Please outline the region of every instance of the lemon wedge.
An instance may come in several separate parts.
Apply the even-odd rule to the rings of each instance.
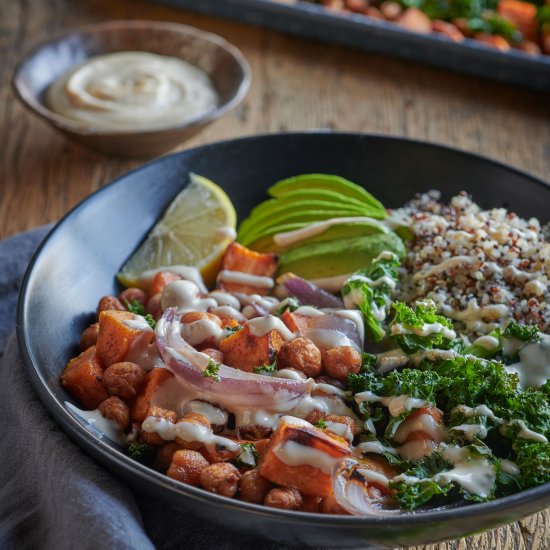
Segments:
[[[152,229],[145,240],[126,262],[117,276],[118,280],[126,286],[147,287],[147,281],[141,277],[144,272],[171,266],[188,266],[198,269],[207,285],[212,285],[220,267],[222,257],[228,245],[236,239],[236,212],[227,194],[215,183],[204,177],[191,174],[189,183],[174,199],[163,216]]]

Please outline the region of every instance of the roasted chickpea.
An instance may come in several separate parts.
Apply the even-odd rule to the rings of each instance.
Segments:
[[[177,424],[184,422],[201,426],[205,428],[210,432],[212,432],[211,426],[206,416],[197,413],[189,412],[183,415],[177,422]],[[180,446],[184,448],[193,450],[197,450],[203,446],[203,443],[196,441],[188,441],[179,437],[176,437],[175,440]]]
[[[349,514],[337,501],[333,494],[329,496],[322,499],[318,510],[322,513],[328,514],[349,515]]]
[[[126,289],[120,293],[119,298],[120,302],[125,306],[132,303],[136,301],[142,305],[145,306],[148,300],[147,294],[143,290],[133,287],[131,287]]]
[[[316,513],[319,512],[319,507],[322,499],[320,497],[309,495],[302,495],[302,499],[303,501],[300,507],[300,511]]]
[[[229,463],[222,463],[213,464],[203,469],[200,473],[200,484],[205,490],[231,498],[236,495],[241,478],[241,474],[235,466]]]
[[[175,423],[177,419],[177,415],[174,411],[160,407],[155,406],[151,406],[148,411],[147,417],[152,416],[157,418],[161,418],[170,422]],[[143,441],[152,445],[161,445],[165,443],[165,442],[157,433],[153,432],[147,432],[141,429],[140,434]]]
[[[113,310],[126,311],[126,309],[117,297],[111,295],[107,295],[102,298],[99,302],[97,310],[97,314],[103,311]]]
[[[387,0],[381,3],[379,8],[381,12],[385,18],[392,21],[398,19],[401,15],[403,10],[400,4],[391,0]]]
[[[307,338],[303,337],[298,337],[284,344],[279,350],[277,354],[277,365],[279,369],[289,368],[293,368],[302,372],[308,377],[316,377],[321,371],[321,352],[313,342]]]
[[[99,323],[96,322],[88,327],[82,332],[79,343],[81,351],[85,351],[92,346],[96,345],[99,332]]]
[[[207,354],[210,357],[216,362],[219,363],[223,363],[223,353],[219,350],[212,348],[207,348],[202,350],[202,354],[203,353]]]
[[[352,373],[356,374],[360,371],[362,358],[360,353],[350,346],[342,346],[330,349],[324,354],[323,365],[326,372],[329,376],[338,380],[345,380],[348,374]]]
[[[254,440],[254,441],[266,438],[271,434],[272,430],[271,428],[259,425],[251,424],[245,424],[240,426],[238,430],[239,436],[241,439],[250,440]]]
[[[128,406],[120,398],[113,396],[108,398],[98,405],[98,409],[104,417],[117,423],[122,430],[125,430],[128,426],[130,422],[130,414]]]
[[[179,450],[174,453],[169,467],[167,471],[167,476],[187,484],[196,486],[200,486],[200,474],[203,469],[209,466],[209,462],[201,454],[196,451],[184,449]]]
[[[173,456],[176,451],[181,450],[181,447],[177,443],[173,442],[169,442],[159,447],[155,455],[154,464],[154,468],[162,472],[166,472],[170,465],[172,461]]]
[[[145,377],[145,372],[143,368],[132,362],[126,362],[114,363],[104,371],[103,376],[105,386],[109,394],[118,396],[123,399],[131,399],[136,395],[144,383]]]
[[[162,293],[157,293],[150,298],[147,302],[145,309],[146,313],[150,314],[156,321],[161,317],[163,312],[161,303]]]
[[[240,482],[240,495],[242,499],[248,502],[259,504],[263,503],[269,491],[272,489],[273,485],[269,480],[261,476],[258,469],[254,468],[243,473]]]
[[[267,506],[284,509],[293,510],[298,510],[303,502],[301,494],[295,488],[276,488],[270,490],[265,499],[264,504]]]

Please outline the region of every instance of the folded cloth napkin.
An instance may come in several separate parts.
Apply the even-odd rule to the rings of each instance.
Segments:
[[[43,227],[0,242],[0,355],[4,351],[0,358],[0,524],[0,549],[42,548],[59,550],[77,548],[81,550],[100,548],[133,549],[166,548],[241,550],[265,548],[281,550],[286,547],[233,533],[220,528],[212,529],[212,525],[171,508],[166,504],[133,492],[98,465],[67,438],[38,399],[27,378],[14,334],[5,343],[6,335],[13,331],[18,285],[33,252],[49,228]]]

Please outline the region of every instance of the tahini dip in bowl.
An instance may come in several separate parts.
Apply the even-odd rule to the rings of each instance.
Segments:
[[[141,21],[118,21],[89,26],[42,45],[28,55],[20,64],[13,78],[15,90],[25,105],[53,126],[78,142],[106,153],[128,156],[150,156],[172,149],[236,106],[245,95],[250,83],[250,70],[247,62],[239,51],[220,37],[181,24]]]

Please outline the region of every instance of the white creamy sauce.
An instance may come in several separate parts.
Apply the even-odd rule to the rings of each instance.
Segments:
[[[354,436],[352,431],[348,424],[344,423],[340,423],[331,421],[325,421],[325,429],[335,434],[336,435],[345,439],[351,443],[353,440]]]
[[[413,275],[412,279],[415,281],[445,272],[450,269],[458,267],[465,264],[469,265],[475,262],[475,259],[469,256],[456,256],[447,259],[436,265],[430,266],[419,271]]]
[[[536,388],[544,384],[550,376],[550,335],[544,334],[539,342],[534,342],[526,344],[518,352],[520,361],[505,367],[509,373],[517,373],[522,389],[532,387]]]
[[[351,340],[345,334],[333,329],[309,328],[305,330],[303,335],[308,338],[321,350],[326,350],[343,346],[348,346],[352,347],[358,351],[361,351],[356,343]]]
[[[498,338],[489,335],[485,335],[477,338],[473,343],[474,346],[478,346],[490,351],[498,349],[500,345],[500,342]]]
[[[339,388],[331,384],[325,383],[314,383],[312,386],[312,394],[321,393],[321,394],[336,395],[343,397],[351,397],[351,392]]]
[[[450,318],[464,322],[468,329],[474,332],[478,331],[485,332],[490,332],[494,327],[494,323],[508,317],[509,315],[509,307],[504,304],[492,304],[480,307],[476,299],[472,298],[469,302],[465,310],[456,310],[449,306],[444,304],[441,307],[442,313]],[[485,320],[489,321],[486,324]]]
[[[295,338],[295,334],[291,331],[288,328],[278,317],[269,314],[267,315],[250,320],[247,325],[249,328],[251,334],[258,337],[261,337],[274,330],[278,331],[285,341],[289,341]]]
[[[364,323],[364,319],[362,313],[358,310],[340,309],[335,310],[331,310],[334,314],[340,317],[348,319],[352,321],[356,324],[357,330],[362,343],[363,343],[364,339],[365,330]]]
[[[124,325],[133,330],[143,331],[152,333],[153,331],[150,325],[149,325],[144,317],[139,315],[135,315],[134,319],[128,319],[123,321]]]
[[[203,415],[207,418],[211,425],[220,426],[226,426],[228,419],[228,413],[224,410],[210,403],[199,400],[193,400],[188,402],[185,408],[186,412],[190,412]]]
[[[273,449],[274,455],[285,464],[289,466],[299,466],[308,465],[318,469],[327,475],[331,475],[333,469],[335,465],[342,457],[334,457],[315,448],[299,444],[294,441],[284,441],[277,444]]]
[[[75,121],[94,128],[113,130],[147,130],[173,127],[197,118],[214,110],[219,102],[218,94],[207,73],[198,67],[178,58],[137,51],[128,51],[95,56],[62,75],[49,88],[46,94],[46,102],[53,111]]]
[[[502,471],[511,475],[518,475],[520,474],[520,470],[516,463],[513,462],[507,459],[502,459],[501,462],[501,469]]]
[[[66,407],[75,415],[83,419],[91,426],[100,433],[100,438],[103,434],[109,439],[121,445],[126,444],[126,438],[124,434],[117,423],[104,417],[99,410],[85,411],[78,408],[69,402],[65,402]]]
[[[440,323],[436,322],[434,323],[425,323],[420,327],[407,327],[399,323],[394,324],[391,329],[392,335],[401,335],[414,334],[420,336],[428,336],[435,333],[441,333],[444,338],[452,340],[452,339],[456,338],[456,332]]]
[[[217,280],[218,283],[227,283],[240,284],[260,288],[264,288],[268,289],[273,288],[275,284],[273,279],[270,277],[255,275],[249,273],[229,270],[222,270],[218,273]]]
[[[528,428],[523,420],[513,419],[507,422],[503,421],[501,429],[502,433],[507,426],[519,425],[519,430],[516,435],[518,438],[536,441],[538,442],[547,443],[548,439],[544,435],[534,431]]]
[[[445,435],[445,429],[429,414],[425,413],[414,417],[405,419],[398,427],[393,437],[394,440],[399,443],[403,443],[408,439],[411,434],[418,432],[425,432],[434,442],[441,442]]]
[[[378,472],[365,468],[359,468],[355,471],[357,471],[367,483],[368,486],[369,483],[373,483],[383,487],[388,487],[389,483],[389,479],[384,475]]]
[[[377,354],[377,365],[379,374],[384,374],[396,368],[406,365],[410,361],[409,357],[401,348],[397,348],[383,353]]]
[[[365,402],[370,403],[374,403],[378,402],[387,407],[392,417],[398,416],[402,413],[417,408],[423,408],[429,404],[424,400],[409,397],[408,395],[404,395],[389,397],[385,397],[379,396],[370,391],[366,391],[355,394],[355,399],[357,403]]]
[[[227,438],[213,434],[212,429],[197,423],[182,421],[174,423],[159,417],[148,416],[142,423],[142,428],[145,432],[158,434],[164,441],[172,441],[178,438],[189,443],[194,442],[202,443],[207,449],[213,449],[216,447],[221,447],[234,452],[240,449],[239,444]]]
[[[315,307],[311,306],[299,306],[293,313],[309,317],[316,317],[325,315],[325,313],[319,309]]]
[[[487,435],[487,431],[486,427],[482,424],[471,424],[465,423],[449,428],[449,431],[457,431],[462,433],[466,439],[472,441],[476,437],[480,439],[485,439]]]
[[[274,429],[278,423],[281,417],[281,413],[275,413],[259,409],[243,409],[241,410],[234,410],[236,426],[239,427],[249,424],[260,426],[267,428]]]
[[[352,288],[343,298],[344,304],[347,309],[351,310],[355,308],[360,306],[363,302],[364,298],[364,294],[360,288]]]
[[[386,319],[387,314],[387,310],[386,306],[381,306],[379,307],[373,300],[370,305],[373,316],[377,321],[382,322]]]
[[[224,292],[219,290],[215,290],[209,293],[209,297],[215,300],[218,306],[223,307],[230,307],[238,311],[241,307],[241,304],[238,298],[229,293]]]
[[[352,410],[349,408],[341,398],[335,395],[306,395],[297,406],[293,409],[292,414],[298,417],[305,417],[311,412],[316,410],[319,411],[325,415],[348,416],[356,420],[356,417]]]
[[[163,266],[142,272],[138,280],[145,286],[149,286],[156,275],[161,272],[168,272],[173,273],[182,277],[182,279],[190,281],[194,283],[203,294],[208,292],[198,268],[182,265],[174,265],[172,266]]]
[[[356,446],[354,450],[355,454],[362,454],[373,453],[378,454],[389,453],[393,455],[398,455],[398,450],[392,447],[386,446],[381,441],[375,440],[369,441],[363,442]]]
[[[153,337],[153,332],[150,326],[147,325],[149,330],[143,330],[131,343],[127,354],[124,360],[135,363],[148,372],[154,368],[167,368],[159,352],[155,341]]]
[[[341,289],[345,282],[351,275],[351,273],[346,274],[313,279],[308,279],[311,283],[320,288],[329,292],[337,292]]]
[[[274,373],[274,376],[293,380],[303,380],[306,378],[304,374],[299,371],[288,369],[280,369]]]
[[[250,467],[256,467],[256,458],[251,448],[247,445],[241,445],[241,449],[237,458],[241,463],[249,466]]]
[[[215,307],[210,309],[209,312],[221,317],[232,318],[238,321],[246,321],[246,317],[237,309],[231,306],[226,305],[222,306]]]
[[[400,457],[406,460],[413,461],[429,455],[436,449],[436,443],[432,439],[426,438],[413,440],[400,446],[397,450]]]
[[[161,301],[162,310],[164,310],[170,307],[176,307],[178,313],[182,313],[194,311],[205,312],[212,308],[217,307],[217,303],[215,299],[211,298],[205,298],[201,297],[201,292],[199,287],[191,281],[183,280],[180,280],[169,283],[162,292]]]
[[[359,216],[357,217],[347,217],[333,218],[323,221],[315,222],[296,230],[278,233],[273,236],[273,240],[277,246],[284,248],[288,247],[292,245],[323,233],[333,226],[351,223],[356,224],[367,223],[371,226],[375,226],[385,233],[389,231],[384,224],[378,220],[372,218]]]
[[[226,332],[215,322],[209,319],[202,319],[189,323],[183,323],[182,326],[181,335],[191,346],[196,346],[209,339],[213,339],[216,343],[226,336]]]
[[[366,276],[360,275],[353,275],[347,280],[352,281],[361,281],[367,284],[371,287],[381,286],[383,283],[391,289],[396,289],[397,282],[393,278],[386,275],[382,276],[377,279],[373,280]]]

